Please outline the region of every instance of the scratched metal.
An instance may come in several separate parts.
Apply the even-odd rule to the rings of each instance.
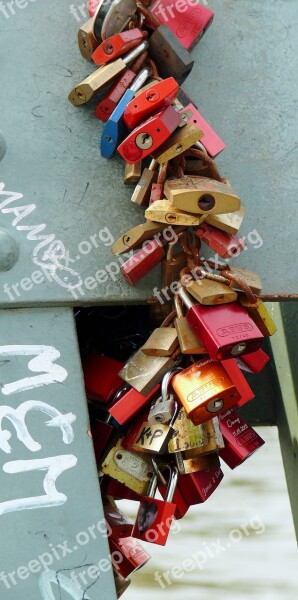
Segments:
[[[0,12],[2,74],[0,174],[7,190],[23,193],[23,199],[2,206],[0,218],[0,266],[10,270],[0,272],[0,301],[2,306],[65,303],[87,303],[142,302],[152,295],[153,286],[160,284],[158,268],[133,288],[124,282],[119,274],[112,277],[103,272],[98,275],[101,282],[89,278],[114,260],[108,240],[105,245],[96,238],[98,247],[81,244],[107,226],[115,238],[143,220],[142,209],[129,202],[130,190],[122,184],[123,164],[119,158],[108,161],[99,157],[99,142],[102,126],[94,116],[95,102],[76,109],[67,100],[68,91],[95,68],[81,57],[76,42],[78,23],[70,11],[69,1],[54,2],[29,2],[26,8],[15,8],[15,14]],[[227,176],[244,202],[248,211],[241,233],[245,235],[256,229],[248,242],[248,249],[234,263],[259,271],[264,284],[263,291],[268,295],[298,294],[296,250],[297,194],[297,63],[298,59],[297,4],[296,0],[210,0],[209,5],[216,13],[214,23],[194,51],[195,65],[183,87],[192,95],[202,113],[228,145],[217,161],[223,176]],[[19,226],[47,225],[42,234],[52,234],[65,245],[66,257],[62,247],[54,267],[55,280],[44,278],[39,265],[46,265],[48,278],[51,266],[46,245],[33,254],[38,241],[26,240],[26,230],[17,231],[12,222],[16,215],[5,210],[17,205],[36,204],[36,208],[19,222]],[[68,288],[82,283],[76,299]],[[1,202],[8,199],[2,192]]]
[[[71,308],[0,311],[1,341],[0,351],[1,383],[0,454],[0,530],[1,542],[0,597],[6,600],[23,600],[27,598],[47,600],[112,600],[116,599],[111,568],[107,562],[98,564],[109,555],[107,540],[104,533],[103,514],[91,437],[88,432],[89,424],[79,356]],[[48,370],[44,360],[42,365],[37,366],[32,345],[54,346],[59,353]],[[56,480],[52,472],[48,493],[46,483],[48,469],[35,461],[50,460],[57,458],[61,473]],[[17,422],[22,423],[21,411],[7,419],[8,407],[15,410],[24,403],[30,403],[24,423],[17,438]],[[73,432],[73,437],[63,435],[60,423],[68,421]],[[24,382],[13,390],[9,384],[28,377],[34,378],[32,382]],[[35,507],[25,508],[30,498],[40,496]],[[40,377],[46,376],[47,372],[53,375],[51,384],[39,381]],[[6,345],[17,345],[10,354]],[[94,568],[87,572],[91,565],[99,565],[99,572]],[[17,498],[21,503],[17,511],[15,504]],[[59,501],[57,493],[65,495]]]

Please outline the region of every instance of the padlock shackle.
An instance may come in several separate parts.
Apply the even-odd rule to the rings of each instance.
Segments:
[[[163,400],[167,400],[169,396],[168,390],[169,384],[174,375],[183,370],[182,367],[175,367],[167,372],[164,376],[162,380],[161,387],[161,395]]]
[[[191,297],[190,297],[184,289],[182,285],[180,285],[178,290],[178,294],[187,308],[188,309],[192,308],[196,303],[192,301]]]
[[[149,48],[149,43],[145,40],[123,57],[122,58],[123,62],[127,65],[130,62],[136,58],[146,50]]]
[[[134,92],[137,92],[144,84],[151,73],[151,71],[150,67],[145,67],[141,69],[139,73],[136,77],[131,85],[128,89]]]

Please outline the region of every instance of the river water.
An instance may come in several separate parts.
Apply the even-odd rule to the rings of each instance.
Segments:
[[[267,443],[240,467],[232,471],[223,464],[225,476],[219,487],[206,503],[191,508],[183,520],[178,522],[178,532],[175,526],[166,547],[144,543],[152,558],[143,568],[132,576],[132,582],[125,594],[125,600],[150,600],[159,597],[163,600],[216,600],[293,600],[298,598],[298,574],[297,549],[278,440],[276,428],[260,427],[256,429]],[[121,508],[133,517],[136,503],[121,501]]]

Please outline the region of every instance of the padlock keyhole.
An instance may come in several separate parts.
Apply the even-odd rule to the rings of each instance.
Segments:
[[[210,194],[205,194],[201,196],[198,201],[198,206],[203,212],[208,211],[210,211],[215,205],[215,198]]]

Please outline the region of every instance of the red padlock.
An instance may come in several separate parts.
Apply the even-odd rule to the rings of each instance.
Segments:
[[[131,534],[133,527],[133,522],[119,509],[114,500],[112,496],[104,496],[103,499],[104,516],[106,521],[109,526],[110,533],[111,537],[116,538],[123,538],[131,536]]]
[[[237,406],[242,406],[254,398],[254,394],[241,370],[237,364],[237,361],[234,359],[226,359],[221,362],[222,366],[225,370],[240,394],[240,398],[237,402]]]
[[[120,271],[130,285],[134,285],[141,279],[151,270],[160,263],[166,254],[162,244],[159,240],[155,239],[150,241],[149,241],[129,259],[121,266]]]
[[[120,425],[124,425],[138,414],[153,398],[159,394],[160,386],[158,383],[153,390],[146,396],[144,396],[139,392],[133,388],[128,389],[118,397],[116,392],[111,405],[107,407],[109,413]]]
[[[125,578],[146,564],[151,557],[141,545],[132,537],[126,537],[124,538],[109,538],[109,543],[111,554],[111,560],[114,568],[119,572],[121,576]]]
[[[264,441],[253,428],[249,426],[239,413],[235,409],[231,409],[219,416],[220,427],[225,443],[225,447],[219,451],[219,455],[231,469],[233,469],[244,462],[248,458],[259,448],[265,443]]]
[[[212,158],[216,157],[226,146],[225,144],[210,125],[199,112],[197,107],[194,103],[181,88],[178,97],[179,102],[183,105],[185,111],[190,111],[191,115],[188,122],[193,124],[197,126],[204,134],[200,141],[203,145],[208,153]]]
[[[201,5],[196,1],[187,0],[183,2],[178,2],[174,3],[169,0],[158,0],[150,7],[150,11],[157,17],[160,24],[166,25],[185,48],[190,51],[199,41],[213,21],[214,16],[214,12]]]
[[[270,358],[261,348],[255,352],[251,353],[247,355],[242,355],[241,358],[237,358],[236,361],[240,369],[253,373],[258,373],[262,371],[266,364],[270,361]]]
[[[170,473],[168,486],[163,500],[156,499],[155,494],[157,490],[158,482],[158,478],[156,474],[152,479],[148,491],[148,496],[142,498],[133,530],[132,534],[135,538],[160,545],[165,545],[167,541],[171,525],[176,509],[176,504],[172,501],[176,490],[178,479],[178,471],[176,466],[169,466]]]
[[[195,235],[209,246],[213,251],[217,253],[223,258],[230,258],[234,256],[238,256],[246,247],[246,246],[242,239],[235,235],[232,235],[222,231],[206,223],[202,223],[199,227],[194,230]]]
[[[99,103],[96,109],[95,113],[98,119],[104,122],[108,120],[110,116],[115,109],[119,101],[122,97],[135,78],[137,73],[131,69],[127,69],[116,81],[116,82],[110,89],[105,96]]]
[[[179,90],[179,86],[173,77],[169,77],[164,80],[158,82],[137,96],[131,101],[128,104],[124,112],[123,117],[125,123],[129,129],[133,129],[140,123],[147,119],[153,113],[160,111],[164,107],[170,105],[175,99]]]
[[[186,317],[190,325],[203,344],[210,356],[214,360],[222,360],[256,351],[261,345],[264,337],[255,323],[248,313],[237,301],[226,305],[206,306],[194,303],[184,289],[180,288],[178,292],[188,309]]]
[[[127,163],[133,164],[143,159],[159,147],[181,123],[181,117],[172,106],[168,106],[165,110],[161,111],[134,129],[124,141],[118,146],[118,151]]]
[[[111,442],[113,438],[116,434],[116,430],[110,423],[101,421],[96,415],[96,411],[91,405],[89,409],[90,422],[90,426],[94,448],[95,457],[97,464],[99,463],[107,446],[107,444]]]
[[[102,42],[91,55],[96,65],[100,66],[116,59],[134,48],[142,42],[146,34],[137,28],[135,28],[130,30],[115,34]]]
[[[112,399],[116,392],[125,382],[119,377],[118,373],[124,365],[124,363],[102,355],[90,355],[85,360],[83,364],[84,377],[85,381],[86,393],[89,399],[95,400],[101,402],[107,402]]]
[[[126,499],[139,502],[140,500],[140,495],[129,488],[122,483],[114,479],[107,475],[103,475],[101,479],[101,487],[102,493],[112,497],[117,500]]]
[[[101,5],[103,0],[88,0],[87,4],[88,10],[90,17],[93,17],[95,14],[100,3]]]

